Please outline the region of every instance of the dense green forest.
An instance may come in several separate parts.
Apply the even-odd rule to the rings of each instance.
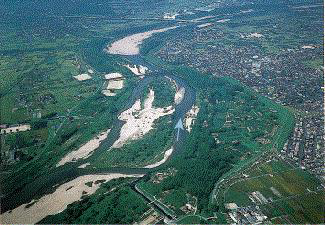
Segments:
[[[166,78],[162,77],[157,77],[154,81],[149,84],[149,88],[145,93],[144,91],[143,97],[147,94],[149,90],[150,89],[154,90],[155,94],[155,99],[153,103],[153,107],[161,108],[170,106],[174,104],[174,98],[176,90],[176,88],[174,84]]]

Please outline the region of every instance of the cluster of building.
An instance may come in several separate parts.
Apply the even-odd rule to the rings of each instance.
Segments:
[[[231,211],[228,213],[227,222],[231,224],[235,223],[238,224],[257,224],[261,223],[266,220],[267,220],[268,217],[264,215],[259,207],[259,206],[239,207],[234,203],[228,203],[225,207]]]
[[[152,177],[151,182],[155,184],[159,184],[160,183],[165,179],[170,176],[174,176],[177,171],[176,169],[172,168],[168,168],[168,170],[163,172],[158,172]]]
[[[9,125],[11,126],[4,124],[2,125],[0,125],[0,133],[3,134],[7,134],[14,133],[18,132],[31,130],[31,126],[29,124],[25,124]]]
[[[324,126],[316,126],[321,123],[321,118],[310,118],[307,120],[303,117],[299,117],[296,122],[295,127],[293,133],[282,149],[281,154],[284,158],[289,160],[304,169],[307,169],[320,176],[324,175],[324,169],[323,165],[324,161],[323,160],[325,156],[324,147],[324,136],[322,135]]]
[[[137,223],[141,225],[152,224],[157,224],[165,219],[164,218],[163,216],[162,216],[152,208],[151,208],[142,216],[144,217],[141,222]]]
[[[246,34],[244,39],[240,33],[228,33],[224,30],[209,27],[211,28],[198,29],[192,32],[184,33],[181,40],[169,40],[167,43],[157,54],[162,60],[170,62],[183,64],[196,69],[203,73],[210,73],[216,76],[230,76],[236,79],[277,103],[294,109],[297,123],[292,136],[282,152],[287,159],[294,161],[298,165],[308,169],[317,174],[324,175],[321,160],[324,156],[324,92],[322,88],[324,85],[324,68],[316,63],[324,54],[323,49],[320,45],[303,45],[292,48],[284,48],[275,53],[269,53],[259,46],[257,41],[266,37]],[[237,35],[237,38],[229,39],[229,35]],[[228,43],[237,40],[237,43]],[[214,40],[224,40],[217,42]]]

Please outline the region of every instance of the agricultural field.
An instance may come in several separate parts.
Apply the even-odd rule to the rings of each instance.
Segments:
[[[320,181],[308,172],[299,168],[294,167],[278,158],[270,160],[247,173],[247,172],[239,179],[234,180],[227,188],[223,194],[225,203],[236,203],[238,207],[245,207],[256,204],[258,204],[267,217],[274,223],[286,223],[290,221],[296,223],[299,221],[312,221],[315,223],[321,223],[324,203],[324,191]],[[262,195],[258,201],[252,192],[258,192]]]

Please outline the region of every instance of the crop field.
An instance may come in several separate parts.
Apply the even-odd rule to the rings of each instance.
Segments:
[[[287,197],[294,195],[300,195],[306,192],[307,188],[311,190],[315,190],[319,187],[320,183],[314,183],[318,180],[313,180],[311,176],[308,180],[307,174],[300,171],[290,170],[291,171],[282,172],[278,174],[270,173],[263,176],[248,178],[246,182],[246,180],[238,182],[230,187],[225,196],[226,202],[235,202],[240,203],[237,205],[243,206],[248,205],[252,203],[248,197],[249,193],[255,191],[260,191],[267,199],[271,198],[275,200]],[[277,197],[272,191],[271,187],[275,188],[279,192]],[[246,198],[246,201],[238,201],[238,199],[243,199]],[[246,197],[239,198],[242,194]]]
[[[261,207],[263,211],[270,218],[275,218],[271,220],[274,223],[278,223],[278,221],[283,221],[279,223],[288,223],[289,220],[292,223],[309,223],[311,220],[314,223],[322,223],[324,220],[324,201],[325,203],[324,194],[325,194],[324,190],[320,190],[315,192],[309,192],[303,195],[302,195],[288,199],[284,199],[276,202],[265,205]]]
[[[265,214],[270,218],[272,222],[276,223],[280,222],[285,223],[298,223],[298,221],[313,221],[316,223],[322,222],[322,217],[324,201],[324,192],[319,180],[308,172],[301,169],[293,167],[279,159],[274,159],[259,166],[255,169],[245,175],[245,178],[238,179],[224,192],[224,199],[226,203],[235,202],[239,207],[243,207],[255,204],[249,196],[251,196],[252,192],[260,192],[267,200],[267,202],[257,202],[260,206]]]
[[[285,172],[290,169],[294,170],[295,168],[291,166],[287,163],[282,160],[272,160],[267,163],[261,165],[256,168],[251,170],[249,173],[250,176],[254,177],[263,175],[267,174],[271,174]]]

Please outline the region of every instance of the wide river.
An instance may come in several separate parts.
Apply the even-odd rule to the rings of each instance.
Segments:
[[[91,174],[113,173],[134,174],[146,174],[154,169],[144,168],[117,168],[95,169],[82,169],[77,167],[87,162],[87,160],[80,160],[72,165],[64,166],[53,169],[43,176],[36,179],[32,182],[26,185],[17,192],[3,198],[1,208],[1,213],[15,208],[23,204],[28,203],[37,196],[41,196],[54,191],[56,186],[57,186],[72,180],[82,175]],[[145,90],[148,86],[148,84],[158,78],[164,77],[168,77],[172,79],[177,83],[178,87],[183,87],[185,90],[185,95],[181,102],[175,106],[175,111],[172,116],[173,120],[173,123],[168,125],[174,127],[179,119],[180,118],[184,119],[185,114],[189,111],[195,102],[196,96],[195,90],[188,85],[186,81],[172,74],[161,66],[161,67],[148,62],[140,55],[134,55],[132,56],[125,56],[132,64],[145,66],[149,68],[152,72],[143,79],[139,80],[133,90],[131,95],[124,108],[120,110],[114,121],[109,137],[100,144],[103,146],[90,157],[98,157],[105,149],[109,149],[118,138],[124,122],[120,121],[117,117],[119,114],[132,106]],[[179,151],[182,149],[182,144],[187,133],[188,132],[180,130],[180,139],[176,143],[176,131],[174,138],[174,150],[172,154],[168,159],[169,160]]]

